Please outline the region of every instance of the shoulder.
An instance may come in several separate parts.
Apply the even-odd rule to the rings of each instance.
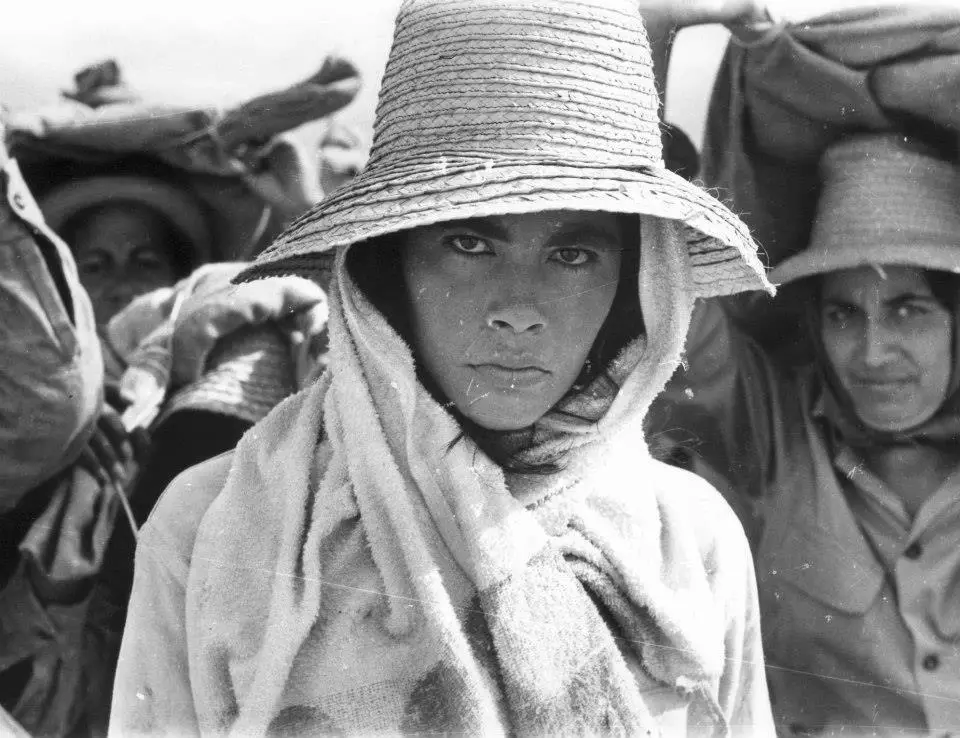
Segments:
[[[660,462],[654,462],[652,471],[656,481],[655,488],[664,530],[684,530],[692,536],[707,571],[715,573],[752,567],[752,558],[746,536],[741,522],[721,493],[708,482],[689,471]]]
[[[728,532],[731,528],[742,531],[739,521],[726,501],[717,489],[703,478],[688,470],[659,461],[653,461],[652,474],[656,482],[655,488],[661,507],[671,515],[682,515],[699,528],[704,526]]]
[[[225,484],[234,458],[234,451],[229,451],[189,468],[174,478],[159,499],[148,520],[141,530],[138,539],[138,550],[162,548],[167,549],[185,564],[189,561],[201,522]]]

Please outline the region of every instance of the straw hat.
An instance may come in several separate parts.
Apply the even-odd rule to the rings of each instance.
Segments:
[[[823,273],[873,264],[898,264],[960,273],[960,167],[942,159],[901,134],[865,134],[842,140],[829,148],[820,164],[822,188],[809,248],[781,263],[770,275],[774,283],[786,283]]]
[[[381,87],[370,158],[365,168],[352,182],[323,200],[286,230],[239,279],[316,269],[319,254],[359,241],[436,222],[488,215],[568,209],[644,214],[677,221],[690,251],[696,294],[706,296],[767,287],[753,241],[744,225],[714,198],[663,167],[657,97],[648,40],[633,0],[408,0],[399,9],[393,44]]]
[[[158,424],[175,412],[182,410],[202,410],[240,418],[254,424],[267,415],[273,407],[297,389],[289,341],[277,328],[267,324],[241,328],[221,339],[210,355],[205,372],[201,378],[175,392],[165,406],[158,420]]]

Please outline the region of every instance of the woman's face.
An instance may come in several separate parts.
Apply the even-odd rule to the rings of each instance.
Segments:
[[[575,381],[608,314],[617,289],[621,258],[622,238],[617,216],[605,213],[560,211],[478,218],[437,224],[409,231],[402,250],[402,262],[411,316],[415,355],[448,399],[470,420],[489,430],[517,430],[533,424],[566,394]]]
[[[78,229],[72,246],[76,259],[80,281],[90,296],[98,324],[105,324],[135,297],[158,288],[173,284],[176,279],[175,268],[165,240],[165,230],[159,220],[150,213],[118,206],[97,211]]]
[[[953,367],[953,315],[934,297],[922,269],[890,265],[884,268],[866,267],[838,271],[824,276],[821,289],[821,335],[826,354],[840,383],[852,401],[859,418],[871,429],[892,432],[910,429],[930,419],[946,399]]]

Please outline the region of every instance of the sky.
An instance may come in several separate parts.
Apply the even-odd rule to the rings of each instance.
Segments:
[[[14,110],[55,102],[60,89],[72,87],[73,74],[85,65],[113,56],[120,63],[125,80],[149,99],[174,103],[226,105],[301,81],[317,69],[328,52],[346,54],[361,70],[365,84],[356,101],[339,116],[367,132],[372,125],[378,82],[389,50],[393,21],[400,0],[263,0],[259,2],[211,0],[154,0],[147,2],[108,0],[29,0],[6,7],[0,30],[0,103]],[[704,105],[724,43],[725,33],[716,27],[686,30],[678,43],[671,69],[668,117],[699,140]]]

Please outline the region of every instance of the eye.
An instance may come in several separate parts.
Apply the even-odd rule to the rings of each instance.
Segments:
[[[78,259],[77,266],[79,274],[87,276],[100,276],[107,272],[109,265],[109,260],[101,254],[91,254]]]
[[[850,308],[834,306],[824,308],[823,316],[824,322],[830,326],[842,328],[853,318],[853,312]]]
[[[136,253],[134,264],[143,271],[154,272],[162,271],[166,268],[166,264],[159,254],[151,250],[152,251],[140,251]]]
[[[551,257],[565,266],[581,266],[586,264],[595,259],[595,254],[587,250],[576,248],[563,248],[555,251]]]
[[[930,310],[923,304],[916,302],[907,302],[899,305],[895,308],[894,313],[895,317],[901,321],[906,321],[929,314]]]
[[[477,255],[492,254],[493,251],[488,242],[483,239],[478,237],[461,235],[448,237],[446,241],[449,246],[460,253],[471,255]]]

